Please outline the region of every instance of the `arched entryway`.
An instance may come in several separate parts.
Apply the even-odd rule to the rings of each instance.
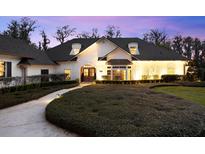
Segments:
[[[85,65],[81,67],[81,82],[91,82],[95,80],[96,78],[96,68],[94,66],[90,65]]]

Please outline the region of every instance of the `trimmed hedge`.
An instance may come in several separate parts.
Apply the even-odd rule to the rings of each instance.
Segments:
[[[147,83],[156,83],[162,81],[160,80],[98,80],[97,79],[96,84],[132,84]]]
[[[183,80],[184,76],[182,75],[162,75],[161,77],[162,81],[167,82],[173,82]]]
[[[76,80],[71,80],[69,81],[65,81],[49,82],[45,82],[33,84],[22,85],[18,86],[8,87],[0,89],[0,93],[2,94],[11,92],[22,91],[30,89],[33,89],[43,87],[55,86],[59,85],[70,84],[75,84],[79,82]]]

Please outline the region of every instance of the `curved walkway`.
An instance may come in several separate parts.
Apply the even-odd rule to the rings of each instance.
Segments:
[[[23,104],[18,105],[8,108],[0,110],[0,137],[10,137],[8,136],[15,137],[55,137],[59,136],[60,137],[69,136],[73,137],[78,135],[66,131],[53,125],[46,121],[45,116],[45,108],[47,105],[49,103],[54,99],[67,92],[77,89],[81,88],[84,86],[90,85],[88,84],[81,84],[79,86],[67,89],[60,90],[47,95],[36,100],[33,100]]]

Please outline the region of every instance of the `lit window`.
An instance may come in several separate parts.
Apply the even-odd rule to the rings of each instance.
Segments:
[[[173,75],[171,74],[175,74],[175,67],[174,69],[173,64],[168,64],[167,73],[168,74]]]
[[[111,70],[107,70],[107,75],[111,76],[109,75],[111,75]]]
[[[88,73],[88,69],[84,69],[83,73],[86,78],[89,74]]]
[[[95,76],[95,69],[92,69],[91,67],[90,72],[90,76],[93,77]]]
[[[5,75],[5,63],[0,61],[0,77],[4,77]]]
[[[71,70],[69,69],[67,69],[64,71],[65,77],[66,80],[70,80],[71,78]]]
[[[136,55],[137,48],[135,46],[131,46],[133,47],[130,47],[130,53],[134,55],[135,53]]]
[[[12,77],[12,63],[10,62],[6,62],[0,61],[0,77]]]

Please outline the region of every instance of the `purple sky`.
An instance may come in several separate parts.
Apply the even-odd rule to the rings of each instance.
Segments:
[[[201,38],[201,39],[205,39],[205,17],[184,17],[178,16],[176,17],[172,16],[166,17],[162,17],[158,16],[158,17],[152,16],[154,17],[130,16],[95,16],[91,17],[81,16],[55,16],[51,17],[39,16],[37,17],[33,16],[29,18],[37,21],[38,27],[31,37],[33,42],[37,42],[41,40],[39,32],[40,30],[44,30],[48,35],[51,42],[50,46],[54,46],[58,44],[58,43],[53,37],[55,33],[57,27],[67,25],[77,28],[77,32],[91,31],[92,28],[98,28],[101,35],[103,34],[105,29],[107,25],[114,25],[120,27],[121,32],[123,37],[138,37],[142,38],[143,34],[144,33],[151,29],[157,28],[165,31],[171,37],[177,34],[180,34],[185,36],[188,35]],[[6,16],[7,17],[0,16],[0,32],[6,29],[9,22],[13,19],[19,20],[22,17]]]

